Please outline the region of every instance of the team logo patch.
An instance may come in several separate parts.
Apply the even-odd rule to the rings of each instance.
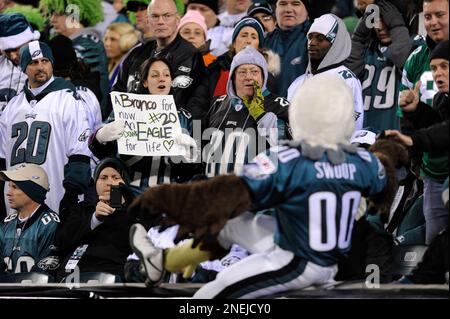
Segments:
[[[182,88],[186,88],[190,86],[192,84],[193,80],[193,79],[188,76],[184,75],[180,75],[173,80],[172,87],[177,88],[175,87]]]
[[[31,56],[32,59],[34,59],[38,57],[40,54],[41,56],[42,51],[41,50],[37,50],[33,52]]]
[[[79,136],[78,141],[83,142],[87,141],[89,137],[90,134],[89,133],[90,129],[89,128],[87,129]]]
[[[302,57],[298,57],[294,58],[293,60],[291,60],[290,64],[293,65],[297,65],[301,64],[302,60]]]
[[[179,71],[189,73],[191,70],[191,68],[183,66],[180,66],[178,69]]]
[[[39,261],[38,266],[40,269],[47,270],[54,270],[58,268],[59,264],[59,257],[55,256],[49,256]]]

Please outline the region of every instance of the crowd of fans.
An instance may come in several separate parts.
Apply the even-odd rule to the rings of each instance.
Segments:
[[[106,272],[116,275],[116,281],[146,282],[139,255],[134,254],[128,239],[129,228],[137,222],[145,226],[148,238],[160,249],[174,248],[178,225],[160,232],[158,221],[131,212],[128,208],[136,197],[148,189],[165,184],[187,184],[226,174],[240,174],[257,154],[293,138],[289,110],[298,99],[295,94],[313,80],[326,74],[341,79],[352,94],[354,133],[350,142],[366,150],[381,136],[394,140],[407,148],[407,154],[396,169],[397,193],[388,216],[372,215],[366,201],[362,200],[353,233],[356,239],[346,258],[340,261],[336,279],[363,279],[366,264],[377,263],[381,269],[383,282],[398,280],[389,273],[394,246],[425,245],[430,247],[422,266],[402,281],[420,283],[448,283],[448,68],[449,0],[207,0],[65,0],[16,1],[0,0],[0,188],[5,191],[0,200],[0,273],[44,272],[55,282],[63,280],[77,268],[82,272]],[[182,158],[118,154],[117,141],[125,130],[124,120],[114,118],[110,95],[113,91],[149,95],[173,95],[183,133],[176,139],[186,152]],[[183,282],[210,282],[225,268],[249,256],[251,252],[234,243],[216,260],[209,255],[187,262],[193,268],[183,274],[149,280],[154,284],[160,281]],[[122,191],[122,206],[110,207],[111,185],[118,185]],[[263,216],[273,214],[269,209],[257,213]],[[168,266],[173,273],[182,270]]]

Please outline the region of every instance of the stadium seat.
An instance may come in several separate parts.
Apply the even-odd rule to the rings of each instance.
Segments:
[[[421,261],[428,247],[429,246],[423,245],[413,245],[409,246],[395,246],[393,249],[393,264],[391,270],[391,274],[394,276],[405,276],[410,275],[412,271]]]
[[[112,274],[103,272],[81,272],[80,275],[80,283],[95,284],[112,284],[116,282],[116,276]]]
[[[35,284],[47,284],[49,281],[49,276],[45,274],[33,272],[28,272],[30,273],[17,273],[0,276],[0,282],[3,283],[19,283],[26,284],[30,283]]]

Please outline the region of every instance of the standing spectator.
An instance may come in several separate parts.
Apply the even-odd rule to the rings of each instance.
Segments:
[[[6,193],[10,206],[17,211],[0,222],[0,263],[3,267],[0,272],[5,271],[15,273],[36,271],[49,273],[57,268],[59,263],[57,257],[54,243],[55,235],[59,222],[58,215],[45,204],[46,195],[49,189],[49,184],[47,174],[40,166],[33,164],[21,164],[16,170],[0,171],[0,180],[10,182]]]
[[[420,91],[420,100],[425,103],[431,106],[434,96],[438,90],[433,81],[429,63],[429,57],[431,52],[439,42],[449,39],[449,25],[448,21],[449,11],[449,4],[448,0],[424,0],[423,4],[423,8],[425,19],[425,28],[427,32],[426,42],[418,48],[410,55],[405,63],[403,72],[402,85],[400,89],[400,95],[409,94],[409,92],[414,89],[419,80],[421,82]],[[400,104],[400,108],[407,106]]]
[[[142,35],[141,42],[145,43],[146,41],[154,39],[153,29],[150,26],[148,19],[147,12],[147,8],[150,1],[148,0],[132,0],[130,1],[126,1],[126,7],[131,19],[131,23],[135,24],[136,29],[140,31]]]
[[[211,49],[213,55],[218,56],[225,53],[228,49],[232,41],[233,30],[237,22],[239,21],[247,15],[247,11],[251,4],[251,0],[227,0],[225,6],[226,4],[226,11],[221,14],[219,14],[218,18],[220,21],[220,25],[210,30],[208,34],[209,39],[211,39]]]
[[[390,129],[399,129],[400,124],[397,115],[398,98],[403,66],[413,47],[413,42],[410,38],[406,22],[403,17],[406,8],[399,3],[399,7],[386,0],[376,2],[380,10],[381,20],[377,22],[374,29],[368,29],[367,22],[370,17],[370,12],[366,13],[360,20],[352,39],[352,51],[345,64],[356,74],[363,84],[364,118],[363,127],[369,127],[375,131]]]
[[[184,39],[188,41],[192,44],[202,53],[204,62],[207,68],[212,62],[216,60],[216,57],[211,53],[209,48],[211,41],[206,39],[207,33],[207,27],[205,21],[204,16],[197,11],[193,10],[188,10],[185,15],[181,18],[180,23],[178,27],[179,33]]]
[[[50,22],[54,29],[56,34],[60,34],[68,37],[72,40],[77,56],[89,65],[92,72],[99,72],[100,76],[100,85],[102,96],[101,100],[102,114],[104,120],[109,114],[110,110],[107,109],[108,95],[109,90],[108,85],[108,74],[107,59],[100,35],[92,27],[98,22],[102,21],[104,17],[100,0],[70,0],[69,4],[78,6],[78,14],[67,12],[66,6],[67,2],[63,0],[49,1],[51,0],[40,0],[40,10],[51,16]]]
[[[7,169],[26,162],[37,164],[50,173],[49,178],[51,187],[46,202],[51,209],[59,212],[61,207],[77,201],[77,194],[81,194],[86,190],[90,180],[90,154],[87,143],[90,133],[88,121],[81,101],[75,91],[75,87],[69,82],[61,78],[53,78],[53,56],[50,48],[42,42],[34,41],[23,47],[20,52],[21,56],[20,63],[28,78],[23,91],[12,100],[0,118],[0,159],[4,159]]]
[[[289,104],[287,100],[274,94],[267,90],[268,66],[264,56],[251,46],[247,46],[233,58],[228,79],[227,90],[227,95],[217,98],[213,103],[205,119],[205,127],[211,130],[211,143],[204,148],[206,167],[206,173],[209,177],[229,173],[239,174],[245,164],[263,150],[277,144],[279,140],[289,139],[290,135],[288,127],[288,112]],[[227,130],[237,129],[242,133],[227,134]],[[235,152],[235,147],[240,150]]]
[[[418,102],[415,98],[417,91],[420,101],[427,104],[431,107],[435,95],[438,91],[437,85],[433,82],[433,76],[430,67],[430,57],[431,51],[435,48],[438,43],[449,39],[449,26],[448,22],[449,8],[449,4],[448,0],[424,0],[423,5],[423,10],[425,19],[424,24],[427,32],[426,43],[416,49],[408,58],[404,66],[402,82],[399,103],[400,108],[398,114],[402,117],[401,124],[402,133],[410,135],[414,132],[414,124],[411,125],[408,117],[404,118],[403,117],[405,111],[416,107]],[[431,154],[425,151],[421,157],[420,174],[423,178],[424,182],[424,204],[423,209],[428,228],[428,222],[434,216],[438,216],[443,214],[441,202],[439,198],[443,182],[448,172],[448,153],[435,153]],[[426,243],[430,244],[437,231],[432,225],[427,230]]]
[[[402,108],[404,116],[413,124],[413,131],[408,134],[403,134],[398,131],[386,131],[388,135],[393,136],[417,153],[426,152],[427,156],[422,163],[422,177],[424,174],[424,201],[423,208],[426,224],[426,242],[429,246],[438,233],[448,226],[448,210],[442,204],[441,197],[444,182],[448,175],[448,163],[449,139],[448,135],[449,125],[449,43],[447,39],[439,43],[431,53],[430,58],[430,66],[434,80],[439,90],[434,98],[432,107],[421,101],[419,97],[420,80],[416,85],[416,89],[408,94],[403,94],[400,100],[400,105],[407,105]],[[432,163],[434,166],[427,165]]]
[[[250,17],[246,17],[237,23],[232,34],[232,42],[228,52],[221,55],[217,59],[209,68],[209,97],[212,98],[224,95],[226,94],[227,87],[229,76],[229,72],[234,56],[248,46],[252,46],[256,49],[261,49],[264,41],[264,29],[260,22],[256,19]]]
[[[114,91],[134,93],[145,93],[146,91],[142,84],[143,80],[140,77],[140,68],[144,61],[150,57],[165,57],[169,62],[174,71],[173,86],[173,94],[177,107],[183,107],[192,113],[193,118],[200,118],[206,113],[208,105],[207,90],[207,81],[206,70],[202,56],[198,50],[190,43],[177,34],[177,30],[180,19],[177,9],[173,0],[153,0],[148,7],[148,15],[150,24],[154,31],[155,39],[147,42],[131,51],[127,58],[124,60],[121,71],[115,85],[113,87]]]
[[[58,76],[70,81],[75,86],[77,94],[82,101],[85,108],[90,130],[94,131],[102,124],[101,110],[99,102],[101,94],[99,84],[99,78],[98,73],[91,73],[89,65],[78,59],[71,40],[63,35],[59,35],[52,38],[48,44],[52,50],[54,59],[53,68],[53,72],[54,76]]]
[[[334,74],[343,78],[353,93],[354,107],[355,129],[358,130],[362,129],[364,111],[363,109],[361,84],[359,80],[350,69],[345,66],[344,62],[350,54],[351,50],[351,39],[342,20],[333,14],[327,14],[315,19],[308,33],[308,51],[309,61],[308,68],[305,74],[297,78],[291,85],[288,90],[288,100],[292,101],[298,88],[300,87],[312,77],[324,73]]]
[[[276,7],[276,16],[278,27],[271,33],[266,36],[264,46],[268,49],[279,55],[281,62],[281,72],[275,79],[276,86],[273,90],[274,93],[283,97],[287,97],[287,91],[290,85],[296,78],[305,73],[308,64],[307,51],[307,34],[311,25],[308,18],[309,10],[309,0],[278,0]]]
[[[125,58],[127,53],[137,44],[139,43],[140,36],[140,32],[136,30],[129,23],[113,23],[108,26],[103,41],[108,61],[109,83],[109,88],[111,89],[120,71],[122,63]]]
[[[264,26],[267,33],[274,31],[276,27],[276,21],[274,13],[271,5],[264,0],[259,1],[253,1],[253,3],[248,10],[247,13],[248,16],[258,19]]]
[[[220,22],[218,16],[219,12],[218,1],[216,0],[189,0],[187,4],[187,10],[193,10],[198,11],[204,16],[208,31],[208,39],[214,38],[209,33],[214,27],[219,26]]]
[[[123,270],[127,256],[132,252],[128,240],[129,228],[133,224],[133,220],[126,211],[134,198],[127,186],[130,180],[125,164],[116,158],[106,158],[98,164],[94,173],[94,180],[97,198],[94,203],[83,201],[72,207],[61,218],[61,225],[56,234],[56,243],[61,255],[61,266],[58,272],[58,278],[61,278],[72,269],[67,268],[67,262],[76,248],[88,244],[77,266],[81,272],[107,272],[115,275],[123,281]],[[119,186],[122,194],[120,207],[111,207],[111,186]]]
[[[113,7],[117,14],[117,16],[113,21],[112,23],[131,23],[127,15],[127,8],[125,2],[124,4],[124,0],[113,0]]]
[[[140,156],[120,155],[121,159],[125,162],[131,175],[131,186],[136,189],[136,193],[140,193],[146,189],[161,184],[181,182],[186,182],[192,178],[193,173],[190,169],[192,165],[181,163],[174,163],[169,157],[157,156]],[[140,70],[140,76],[143,80],[143,87],[147,90],[146,94],[164,95],[168,95],[172,93],[172,88],[173,74],[169,63],[165,58],[152,58],[145,60]],[[116,120],[98,129],[96,133],[92,135],[89,146],[95,156],[101,159],[108,157],[112,157],[117,155],[117,144],[116,140],[119,139],[124,129],[124,123],[120,120]],[[178,113],[182,129],[191,133],[192,117],[182,106],[178,105]]]
[[[28,22],[31,26],[33,30],[38,30],[39,32],[43,32],[44,30],[46,21],[39,9],[30,5],[19,5],[17,4],[9,8],[4,11],[5,14],[10,13],[18,13],[23,14]]]
[[[20,60],[20,48],[29,42],[40,38],[40,33],[33,30],[22,14],[16,14],[0,14],[0,49],[1,53],[0,58],[0,116],[7,103],[22,90],[22,89],[27,77],[20,68],[19,64]]]

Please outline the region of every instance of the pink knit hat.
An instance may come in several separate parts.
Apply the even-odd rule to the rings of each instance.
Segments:
[[[207,27],[204,16],[202,14],[195,10],[188,10],[185,15],[181,18],[178,28],[178,31],[185,25],[189,23],[194,23],[198,25],[203,29],[205,36],[206,39],[207,35]]]

